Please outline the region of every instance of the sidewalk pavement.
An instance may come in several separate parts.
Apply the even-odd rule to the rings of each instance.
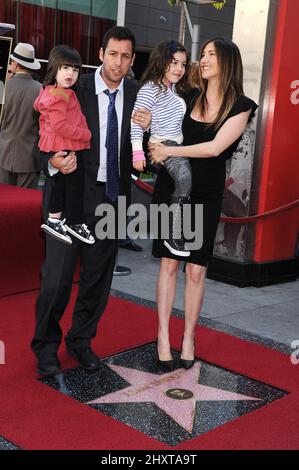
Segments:
[[[292,341],[299,340],[299,280],[292,282],[259,288],[253,287],[241,288],[207,279],[205,297],[199,321],[200,324],[221,331],[288,353],[293,351],[291,345]],[[128,276],[113,277],[112,294],[120,296],[156,308],[156,281],[159,268],[159,260],[151,255],[151,240],[137,240],[138,244],[144,247],[142,252],[133,252],[123,248],[119,249],[117,264],[129,267],[133,272]],[[179,273],[176,298],[173,312],[175,316],[183,317],[184,301],[184,274],[181,268]]]

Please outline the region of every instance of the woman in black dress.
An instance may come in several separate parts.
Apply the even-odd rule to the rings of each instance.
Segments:
[[[188,107],[183,124],[184,147],[168,147],[161,144],[150,145],[151,159],[157,164],[169,156],[178,157],[189,157],[192,170],[192,183],[191,204],[193,209],[196,204],[203,204],[203,227],[193,226],[195,230],[203,229],[203,243],[201,248],[191,251],[190,257],[186,259],[185,310],[185,328],[182,343],[181,365],[189,369],[194,363],[194,334],[204,296],[206,268],[212,251],[220,216],[226,175],[226,160],[232,156],[249,121],[253,116],[257,106],[252,100],[243,95],[243,68],[239,49],[234,43],[220,38],[216,38],[206,43],[202,48],[199,67],[199,92],[192,100]],[[170,369],[174,366],[170,350],[169,331],[169,322],[175,296],[177,275],[181,258],[173,255],[164,247],[162,239],[154,240],[153,255],[162,259],[157,284],[157,305],[159,322],[157,348],[159,362]],[[162,166],[156,182],[153,202],[158,204],[165,203],[169,204],[173,188],[173,181]]]

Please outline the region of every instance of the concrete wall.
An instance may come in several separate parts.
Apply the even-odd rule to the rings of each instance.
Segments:
[[[244,90],[245,94],[257,102],[259,101],[261,81],[264,64],[265,50],[265,45],[267,30],[267,26],[270,4],[270,0],[260,0],[256,3],[251,0],[237,0],[236,5],[233,35],[233,39],[238,45],[240,49],[242,57],[244,70]]]

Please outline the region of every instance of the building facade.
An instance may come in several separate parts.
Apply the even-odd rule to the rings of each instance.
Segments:
[[[118,0],[0,0],[0,22],[11,23],[16,26],[15,31],[10,35],[14,37],[14,45],[18,42],[29,42],[36,48],[36,56],[40,59],[47,60],[50,50],[57,44],[67,44],[73,46],[80,52],[84,64],[97,65],[99,49],[103,36],[108,29],[116,23]]]
[[[118,0],[0,0],[0,22],[11,23],[17,27],[11,35],[15,45],[18,41],[32,43],[36,49],[36,55],[39,59],[46,60],[52,47],[59,44],[68,44],[76,48],[80,52],[84,64],[94,66],[98,65],[98,53],[104,33],[117,22],[118,8]],[[136,61],[134,67],[135,75],[139,79],[147,61],[149,53],[158,42],[166,40],[178,39],[180,24],[180,6],[170,7],[167,0],[127,0],[125,12],[125,26],[130,27],[136,36],[137,44]],[[200,24],[200,42],[215,36],[232,37],[235,7],[235,0],[228,0],[224,8],[218,12],[212,5],[190,5],[190,11],[193,23]],[[187,48],[191,50],[191,40],[188,28],[186,28],[185,41]]]

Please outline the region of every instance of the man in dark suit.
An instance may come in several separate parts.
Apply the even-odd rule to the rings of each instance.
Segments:
[[[68,353],[77,359],[81,366],[90,370],[98,368],[99,362],[91,347],[91,339],[95,337],[99,320],[105,309],[108,300],[117,248],[117,241],[113,239],[96,239],[95,245],[87,245],[74,238],[72,245],[65,245],[46,234],[46,257],[42,269],[42,287],[36,305],[36,327],[31,346],[38,359],[38,373],[44,375],[52,375],[60,372],[60,364],[56,353],[63,337],[59,322],[69,301],[74,273],[79,255],[81,268],[78,294],[73,314],[72,325],[65,339]],[[134,60],[135,38],[129,29],[121,27],[113,27],[105,34],[100,54],[102,65],[94,74],[83,75],[78,95],[88,126],[92,133],[91,148],[83,153],[85,177],[84,202],[86,222],[94,233],[99,218],[95,216],[96,207],[102,203],[109,203],[116,207],[116,202],[107,190],[110,185],[111,172],[109,168],[109,148],[107,133],[118,147],[118,194],[129,196],[132,154],[130,139],[130,119],[137,92],[137,85],[125,77]],[[72,153],[66,156],[61,152],[57,152],[53,158],[44,158],[46,168],[51,174],[58,170],[66,174],[76,170],[76,156]],[[109,129],[111,124],[111,95],[117,90],[113,103],[113,111],[117,116],[117,122],[112,134]],[[51,176],[46,180],[43,209],[47,215],[47,202],[51,186]]]

